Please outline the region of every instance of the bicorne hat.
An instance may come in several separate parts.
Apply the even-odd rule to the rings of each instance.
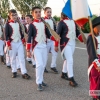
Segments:
[[[93,28],[100,24],[100,16],[98,17],[97,17],[94,19],[92,21]]]

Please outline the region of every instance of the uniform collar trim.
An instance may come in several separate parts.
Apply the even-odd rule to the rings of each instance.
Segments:
[[[35,18],[33,22],[37,22],[37,23],[41,22],[41,18],[40,20],[36,19]]]
[[[50,18],[45,16],[44,19],[52,19]]]
[[[69,18],[67,17],[62,20],[69,20]]]
[[[9,21],[9,22],[16,23],[18,21],[10,20]]]

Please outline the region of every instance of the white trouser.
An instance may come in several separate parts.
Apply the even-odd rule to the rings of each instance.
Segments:
[[[7,46],[5,47],[6,51],[5,49],[6,53],[6,64],[7,66],[11,66],[10,57],[8,49],[7,51]],[[18,70],[20,67],[19,63],[18,56],[16,56],[16,66]]]
[[[7,52],[6,55],[6,64],[7,66],[11,66],[10,57]]]
[[[18,70],[20,67],[18,56],[16,56],[16,66]]]
[[[64,55],[66,59],[64,62],[62,72],[67,73],[68,73],[68,77],[70,78],[74,76],[73,73],[73,56],[75,49],[75,41],[71,42],[69,40],[69,42],[65,47],[64,51]]]
[[[36,65],[35,59],[34,59],[34,55],[32,53],[33,56],[31,57],[32,65]]]
[[[28,57],[26,59],[27,61],[31,61],[32,59]]]
[[[6,52],[6,64],[7,66],[11,66],[10,57]],[[18,56],[16,56],[16,66],[18,70],[20,67],[19,63]]]
[[[7,66],[11,66],[10,57],[7,53],[6,55],[6,64]],[[19,63],[18,56],[16,56],[16,66],[18,70],[20,67]]]
[[[17,42],[13,42],[12,40],[11,45],[12,50],[9,51],[10,55],[11,64],[12,70],[12,72],[17,72],[16,61],[16,56],[18,56],[19,63],[21,70],[22,75],[23,74],[27,73],[26,66],[25,67],[25,63],[24,50],[23,45],[21,41]]]
[[[11,66],[10,58],[9,51],[7,47],[8,46],[5,46],[4,51],[6,54],[6,64],[7,66]]]
[[[5,45],[4,41],[0,40],[0,56],[3,56],[4,54],[4,43]]]
[[[42,84],[43,80],[43,76],[45,67],[47,62],[47,47],[46,46],[44,47],[40,47],[36,46],[34,49],[34,51],[33,51],[36,63],[36,84]],[[41,44],[41,46],[42,46],[42,45]]]
[[[54,49],[54,41],[48,41],[47,44],[47,49],[48,53],[51,52],[52,53],[52,57],[51,68],[56,67],[57,54],[57,53]]]

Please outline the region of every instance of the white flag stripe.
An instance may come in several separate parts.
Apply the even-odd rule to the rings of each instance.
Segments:
[[[76,20],[83,18],[88,18],[89,15],[90,17],[88,4],[87,0],[71,0],[71,6],[73,19]]]

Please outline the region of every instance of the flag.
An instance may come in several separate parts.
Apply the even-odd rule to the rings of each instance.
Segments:
[[[65,5],[62,11],[64,14],[68,16],[68,18],[72,19],[72,15],[71,8],[71,2],[70,4],[71,0],[68,0]]]
[[[68,0],[65,5],[62,11],[63,13],[71,19],[73,19],[78,25],[82,26],[88,22],[88,16],[90,16],[91,18],[92,14],[91,11],[88,5],[87,0]]]

